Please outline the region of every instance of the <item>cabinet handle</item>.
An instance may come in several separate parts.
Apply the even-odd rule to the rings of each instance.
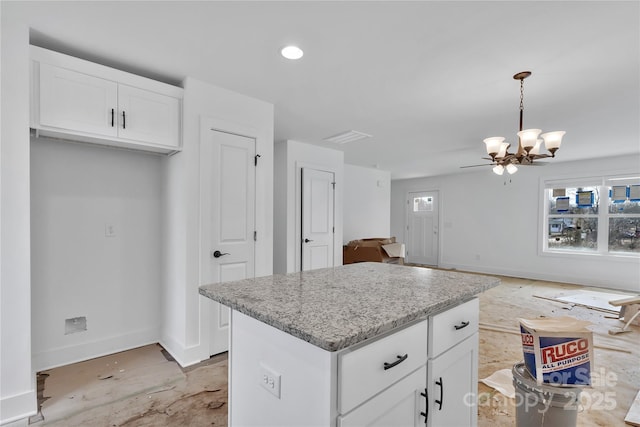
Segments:
[[[397,355],[397,360],[391,363],[385,362],[384,363],[384,370],[387,370],[396,366],[404,361],[408,358],[408,354],[406,354],[403,356]]]
[[[441,376],[438,381],[435,382],[436,385],[440,386],[440,399],[435,401],[439,406],[438,410],[442,410],[443,400],[443,381]]]
[[[428,393],[428,392],[427,388],[425,388],[424,393],[421,393],[419,394],[425,398],[426,407],[425,412],[420,412],[420,416],[421,415],[425,417],[425,425],[429,424],[428,423],[429,404]]]
[[[113,108],[111,110],[111,127],[114,127],[114,118],[115,112]]]
[[[127,128],[126,127],[126,115],[125,111],[122,112],[123,124],[123,129]]]
[[[462,323],[460,325],[456,325],[454,326],[455,330],[459,330],[464,328],[468,326],[469,326],[470,322],[468,321],[464,322],[460,322]]]

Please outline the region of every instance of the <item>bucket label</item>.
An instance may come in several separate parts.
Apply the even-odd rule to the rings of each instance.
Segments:
[[[521,335],[523,350],[526,353],[534,353],[534,339],[533,335],[522,331]]]
[[[520,328],[525,368],[533,378],[538,380],[538,384],[549,384],[569,386],[574,385],[589,385],[593,353],[591,348],[592,344],[590,333],[570,333],[565,336],[542,336],[535,331],[529,330],[521,324]]]
[[[585,337],[538,337],[540,349],[539,361],[544,383],[571,385],[590,385],[590,380],[591,362],[590,358],[591,354],[589,346],[590,340]]]
[[[542,368],[543,372],[548,372],[556,370],[559,368],[568,368],[584,364],[589,361],[589,340],[583,338],[545,347],[541,347],[542,363]]]

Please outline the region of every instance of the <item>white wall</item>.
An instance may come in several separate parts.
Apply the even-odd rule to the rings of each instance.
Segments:
[[[161,343],[183,367],[209,358],[209,300],[198,295],[199,278],[200,242],[200,209],[199,200],[200,188],[199,153],[201,117],[213,118],[226,130],[237,132],[256,138],[256,152],[261,155],[256,174],[256,227],[258,234],[255,250],[255,276],[271,275],[273,265],[273,105],[202,82],[189,77],[184,81],[183,151],[165,159],[165,191],[163,209],[166,215],[163,228],[166,232],[163,239],[162,304],[163,319]]]
[[[0,193],[0,233],[2,237],[0,247],[0,423],[5,423],[34,414],[36,410],[36,398],[35,379],[31,366],[30,250],[29,149],[29,74],[28,27],[23,20],[17,19],[10,11],[13,2],[0,2],[1,15],[1,87],[0,180],[1,184]]]
[[[0,5],[1,16],[0,37],[1,48],[0,151],[0,257],[0,424],[22,420],[36,412],[36,393],[35,372],[32,368],[31,353],[30,165],[29,112],[29,29],[50,19],[46,12],[34,10],[31,4],[2,1]],[[198,193],[198,152],[199,114],[210,115],[248,127],[253,127],[259,135],[258,148],[263,160],[264,169],[258,169],[258,225],[261,237],[256,246],[256,275],[269,275],[272,268],[273,220],[272,191],[273,177],[273,105],[187,79],[185,98],[185,152],[163,160],[162,184],[163,238],[160,245],[163,268],[161,286],[161,341],[184,366],[207,357],[208,342],[202,341],[206,333],[201,322],[206,322],[206,309],[202,309],[198,291]]]
[[[300,270],[300,261],[301,187],[301,167],[307,167],[334,172],[336,185],[335,198],[335,206],[334,265],[342,265],[344,170],[344,152],[295,141],[278,142],[275,146],[274,217],[274,273],[288,273]]]
[[[439,219],[440,239],[440,267],[455,268],[462,270],[605,287],[640,291],[640,259],[613,260],[595,256],[574,257],[540,254],[541,224],[541,203],[542,199],[541,180],[629,173],[640,174],[640,155],[630,155],[622,157],[574,162],[555,163],[551,160],[546,167],[522,167],[511,177],[497,176],[488,168],[471,173],[406,180],[392,181],[391,194],[391,233],[400,237],[404,235],[406,196],[408,191],[439,190],[440,198],[440,215]]]
[[[344,169],[344,226],[343,239],[344,243],[357,239],[377,237],[390,237],[390,205],[391,185],[390,172],[381,170],[345,164]]]
[[[34,137],[31,144],[31,183],[32,345],[33,367],[36,371],[112,353],[158,341],[160,316],[159,312],[161,211],[161,157],[157,155],[107,148],[89,144],[70,143]],[[86,316],[87,331],[65,335],[65,319]],[[105,224],[114,226],[115,236],[105,237]]]

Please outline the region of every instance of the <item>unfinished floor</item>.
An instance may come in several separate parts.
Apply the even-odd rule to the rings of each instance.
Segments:
[[[35,426],[83,427],[186,426],[227,426],[227,355],[217,356],[194,367],[182,369],[156,344],[109,356],[46,371],[41,378],[44,382],[43,397],[51,397],[42,404],[43,420],[31,424]],[[621,325],[621,321],[605,318],[605,312],[534,297],[539,296],[553,297],[581,288],[573,285],[503,277],[501,285],[480,295],[480,323],[479,378],[485,378],[497,370],[509,368],[523,359],[520,338],[517,332],[517,317],[559,316],[566,315],[591,321],[594,325],[596,385],[582,392],[582,407],[578,415],[578,426],[625,426],[624,418],[640,386],[640,326],[631,326],[632,332],[613,336],[606,333],[609,329]],[[479,387],[479,427],[515,426],[515,403],[480,382]]]

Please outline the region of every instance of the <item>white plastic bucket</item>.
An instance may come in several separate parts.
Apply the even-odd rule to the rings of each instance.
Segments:
[[[545,385],[538,385],[536,381],[526,370],[524,363],[518,363],[513,366],[513,380],[516,396],[516,427],[576,427],[577,415],[581,388],[573,387],[561,387]]]

